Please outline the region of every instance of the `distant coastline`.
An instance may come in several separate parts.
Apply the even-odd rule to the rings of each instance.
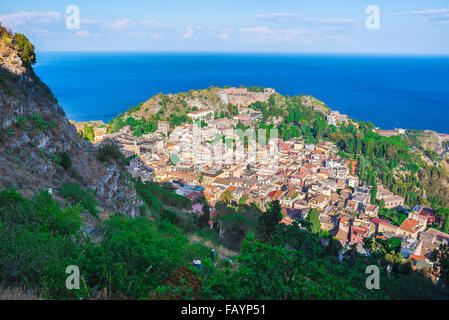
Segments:
[[[41,79],[49,85],[70,119],[77,121],[102,120],[106,122],[129,107],[147,100],[159,92],[175,93],[214,86],[256,85],[275,88],[279,93],[289,95],[309,94],[326,103],[330,108],[341,112],[356,120],[373,122],[375,126],[385,130],[404,128],[449,133],[449,56],[399,55],[262,53],[172,53],[76,52],[40,52],[35,70]]]

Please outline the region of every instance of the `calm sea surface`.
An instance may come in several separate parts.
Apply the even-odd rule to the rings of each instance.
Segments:
[[[282,94],[292,95],[309,94],[323,101],[330,107],[359,120],[370,121],[384,129],[399,128],[429,129],[449,134],[449,57],[340,55],[302,54],[257,54],[173,53],[73,53],[39,52],[35,69],[39,77],[50,87],[69,118],[77,121],[98,120],[107,121],[129,107],[145,101],[157,93],[174,93],[213,86],[237,85],[272,87]]]

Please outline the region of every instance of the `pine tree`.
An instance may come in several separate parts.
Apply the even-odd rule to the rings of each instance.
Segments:
[[[262,214],[259,218],[258,228],[259,228],[258,232],[261,238],[265,241],[269,241],[274,234],[277,226],[282,219],[282,209],[278,200],[270,202],[268,206],[268,210]]]
[[[371,190],[371,194],[370,201],[372,204],[376,204],[376,199],[378,190],[377,185],[375,182]]]
[[[200,228],[204,228],[209,227],[210,213],[210,208],[208,204],[206,202],[203,206],[202,211],[203,211],[199,218],[198,223],[198,224]]]

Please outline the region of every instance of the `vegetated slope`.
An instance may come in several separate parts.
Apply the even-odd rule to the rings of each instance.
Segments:
[[[425,189],[430,202],[437,206],[449,206],[449,167],[448,163],[449,155],[449,141],[443,139],[443,135],[429,130],[421,131],[411,129],[406,131],[403,140],[413,151],[413,152],[420,161],[420,167],[417,176]]]
[[[79,183],[84,188],[93,190],[106,213],[120,212],[134,216],[138,211],[139,204],[135,190],[127,185],[128,178],[117,163],[106,165],[96,159],[96,148],[89,142],[81,138],[73,125],[69,123],[63,110],[50,90],[35,74],[31,66],[35,59],[34,48],[27,40],[22,40],[1,27],[0,52],[0,190],[13,186],[26,196],[30,196],[35,190],[52,188],[55,192],[65,183]],[[66,158],[65,165],[61,165],[62,157]]]
[[[226,104],[220,96],[225,88],[215,87],[212,86],[206,89],[191,90],[187,92],[182,92],[174,94],[166,94],[160,93],[152,97],[148,100],[128,110],[129,114],[138,118],[143,118],[150,119],[156,117],[161,120],[171,120],[177,117],[181,117],[192,111],[203,109],[212,109],[219,115],[223,112],[228,112],[232,114],[232,104]],[[324,103],[311,96],[305,95],[298,96],[303,105],[326,115],[331,111]],[[272,95],[279,105],[287,106],[291,99],[289,96],[285,96],[278,93],[273,93]],[[249,90],[248,95],[253,94]]]
[[[194,108],[203,109],[209,108],[217,111],[225,107],[221,102],[218,93],[221,88],[215,87],[210,87],[206,89],[192,90],[188,92],[183,92],[175,94],[164,94],[160,93],[154,96],[142,104],[141,108],[135,112],[136,115],[148,117],[153,114],[156,114],[162,110],[163,114],[168,115],[172,113],[183,113],[187,110]]]

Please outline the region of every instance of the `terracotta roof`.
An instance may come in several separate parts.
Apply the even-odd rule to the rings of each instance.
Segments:
[[[284,192],[280,190],[275,190],[277,191],[273,191],[268,194],[268,198],[269,197],[275,200],[279,198]]]
[[[290,225],[292,224],[294,220],[290,218],[287,216],[285,216],[279,223],[285,224],[286,225]]]
[[[309,202],[311,202],[315,201],[317,203],[322,203],[327,201],[328,199],[328,197],[323,194],[318,194],[318,195],[312,198],[311,198]]]
[[[449,234],[445,233],[442,232],[432,228],[430,228],[430,229],[426,231],[426,233],[431,234],[437,236],[441,236],[439,237],[445,238],[449,240]]]
[[[401,224],[400,229],[411,233],[415,233],[417,232],[417,228],[416,228],[419,224],[419,222],[415,220],[409,219],[407,219]]]
[[[364,226],[358,227],[356,226],[352,226],[351,229],[351,234],[356,233],[360,235],[364,235],[368,233],[368,228]]]
[[[375,224],[383,223],[384,224],[391,224],[391,222],[389,222],[389,221],[377,218],[373,219],[370,221]]]
[[[236,190],[237,190],[237,188],[233,186],[229,186],[224,192],[232,192]]]
[[[348,240],[348,232],[344,231],[340,229],[339,230],[335,237],[339,240],[342,241],[347,242]]]
[[[410,257],[412,260],[419,261],[424,261],[425,259],[425,257],[421,255],[417,255],[411,254]]]

